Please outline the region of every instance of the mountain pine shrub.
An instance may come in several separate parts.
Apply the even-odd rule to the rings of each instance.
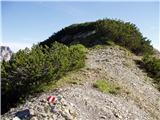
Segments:
[[[55,82],[69,71],[81,68],[85,65],[85,47],[82,45],[75,45],[68,47],[65,45],[55,42],[54,42],[50,48],[46,46],[44,47],[37,45],[33,45],[33,46],[30,51],[29,49],[20,50],[12,56],[12,58],[9,62],[2,61],[1,66],[2,87],[1,89],[2,97],[1,95],[2,101],[2,113],[6,112],[10,107],[14,107],[18,103],[29,95],[34,93],[37,92],[37,88],[41,85],[45,83],[47,84],[51,81],[55,81]]]
[[[160,59],[154,57],[148,56],[150,55],[145,55],[143,58],[144,67],[149,74],[150,76],[154,78],[154,82],[156,83],[159,90],[160,90]]]
[[[91,47],[95,45],[107,45],[108,41],[111,41],[115,43],[128,49],[136,54],[141,55],[148,54],[152,54],[153,52],[153,48],[151,44],[150,45],[150,40],[143,36],[139,29],[138,29],[136,25],[129,22],[125,22],[120,20],[106,19],[101,19],[103,20],[98,20],[94,22],[89,22],[77,24],[74,24],[70,26],[66,27],[54,34],[46,40],[40,43],[42,45],[46,45],[50,47],[53,42],[56,41],[63,43],[67,45],[75,44],[79,43],[82,44],[87,47]]]

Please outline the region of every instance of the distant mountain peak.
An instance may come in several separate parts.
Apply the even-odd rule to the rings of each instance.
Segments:
[[[0,61],[5,60],[5,61],[9,61],[11,59],[12,53],[12,52],[9,46],[0,46],[1,51],[0,54]]]

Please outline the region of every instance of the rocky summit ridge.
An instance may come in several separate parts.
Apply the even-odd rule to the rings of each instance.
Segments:
[[[28,119],[33,120],[160,120],[160,115],[159,117],[160,109],[160,93],[154,86],[152,82],[152,78],[148,77],[146,72],[139,68],[139,65],[136,64],[136,61],[141,60],[141,56],[137,56],[125,49],[121,47],[117,46],[106,46],[101,48],[89,49],[86,59],[86,66],[73,74],[67,75],[66,78],[75,82],[68,82],[69,84],[63,87],[56,89],[47,91],[40,94],[26,101],[25,104],[20,105],[16,108],[12,108],[9,112],[5,113],[1,118],[3,120],[9,120],[14,118],[16,113],[23,110],[28,109],[31,115]],[[115,84],[119,88],[114,92],[102,92],[93,86],[97,80],[103,80],[111,84]],[[61,95],[62,99],[56,106],[57,113],[51,112],[49,106],[47,102],[47,97],[51,95],[56,96]]]

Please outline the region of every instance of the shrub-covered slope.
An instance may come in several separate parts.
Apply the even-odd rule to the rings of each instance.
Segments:
[[[20,50],[15,54],[13,55],[11,60],[7,62],[3,61],[2,60],[1,69],[1,78],[2,76],[1,87],[2,109],[2,113],[6,112],[9,108],[15,106],[29,95],[36,93],[41,85],[49,83],[50,81],[54,81],[56,82],[59,78],[63,76],[69,71],[70,71],[83,67],[85,62],[85,48],[81,45],[73,45],[69,47],[66,46],[62,44],[55,42],[49,49],[48,47],[44,48],[41,48],[43,47],[37,45],[33,46],[31,50],[28,49]]]
[[[147,73],[148,71],[148,75],[152,77],[153,79],[154,77],[154,81],[157,85],[157,87],[160,91],[160,59],[156,58],[157,57],[152,57],[147,55],[143,57],[143,66],[145,69]]]
[[[160,115],[159,117],[160,109],[160,92],[152,86],[151,82],[152,78],[148,77],[145,71],[141,69],[135,64],[135,60],[138,60],[142,57],[137,56],[118,46],[104,46],[104,48],[89,49],[86,58],[86,66],[80,70],[72,72],[61,79],[59,81],[63,82],[68,81],[68,85],[59,88],[59,89],[47,91],[38,96],[26,101],[26,103],[17,107],[12,109],[4,115],[2,115],[2,120],[7,120],[13,118],[15,113],[26,109],[26,108],[30,110],[32,116],[31,120],[68,120],[69,117],[72,120],[160,120]],[[55,108],[59,113],[54,113],[50,112],[50,108],[47,102],[47,98],[51,95],[58,95],[62,96],[64,105],[58,103]]]
[[[153,53],[153,48],[150,44],[150,41],[142,35],[138,28],[133,24],[128,22],[124,22],[119,20],[103,19],[105,20],[99,20],[95,22],[91,22],[79,24],[75,24],[65,28],[58,32],[53,35],[43,42],[38,45],[33,46],[31,50],[27,49],[19,51],[12,56],[11,60],[6,62],[2,61],[1,65],[2,89],[2,113],[6,112],[10,107],[13,107],[30,95],[32,95],[40,90],[44,89],[40,87],[46,86],[51,82],[54,84],[63,76],[68,72],[83,67],[85,63],[85,47],[91,47],[95,45],[100,45],[117,44],[121,46],[120,48],[127,51],[126,48],[138,55],[151,54]],[[147,69],[154,70],[154,75],[156,71],[157,78],[159,78],[159,64],[159,60],[149,61],[151,64],[148,64],[148,60],[144,59],[144,63],[148,66]],[[111,50],[105,52],[106,54],[110,55],[114,54],[112,52],[118,53],[115,51],[109,51]],[[117,68],[116,71],[118,70],[121,74],[122,69]],[[157,83],[159,84],[159,79],[157,79]],[[115,68],[112,66],[111,70]],[[129,53],[126,51],[126,55]],[[102,56],[100,54],[98,58]],[[126,66],[130,66],[128,63]],[[122,56],[125,58],[127,56]],[[128,73],[129,76],[131,73]],[[61,43],[57,43],[57,41]],[[107,67],[109,66],[107,63]],[[125,79],[128,80],[128,78]]]
[[[137,54],[152,53],[153,51],[153,49],[151,45],[150,46],[150,41],[145,37],[143,37],[143,36],[137,27],[133,24],[129,22],[124,22],[120,20],[104,19],[103,20],[99,20],[94,22],[89,22],[78,24],[74,24],[65,28],[54,34],[46,40],[40,43],[41,45],[45,45],[49,46],[55,41],[57,41],[65,44],[68,45],[79,43],[80,43],[88,47],[90,47],[99,44],[107,44],[108,41],[112,41],[119,45],[123,46],[127,48],[133,52]]]

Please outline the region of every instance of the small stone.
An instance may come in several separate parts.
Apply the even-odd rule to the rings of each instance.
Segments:
[[[114,116],[121,119],[123,117],[119,115],[120,114],[114,113]]]
[[[33,117],[29,120],[38,120],[37,117]]]
[[[35,114],[34,110],[30,109],[30,113],[31,115],[35,115]]]
[[[66,112],[66,109],[64,113],[64,111],[61,112],[61,114],[66,120],[73,120],[73,117],[69,114]]]
[[[99,118],[106,119],[106,116],[102,116]]]
[[[42,99],[39,101],[45,103],[47,101],[44,99]]]
[[[14,117],[13,120],[22,120],[20,118],[16,117]]]

